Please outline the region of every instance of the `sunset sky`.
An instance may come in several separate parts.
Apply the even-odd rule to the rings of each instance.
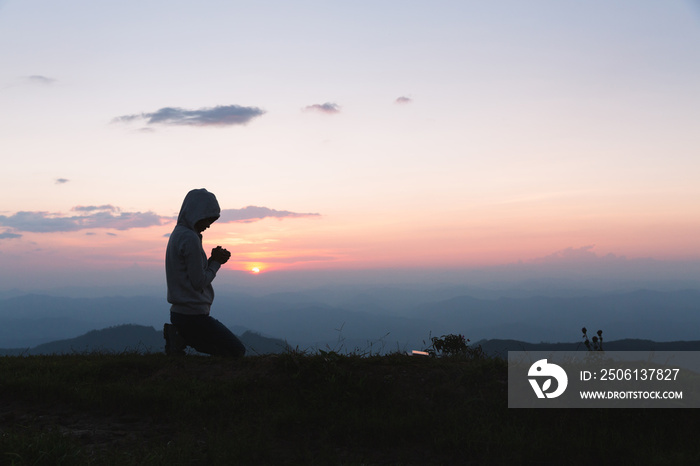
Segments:
[[[8,287],[77,271],[144,269],[162,271],[165,245],[183,198],[190,189],[204,187],[215,193],[223,210],[222,219],[205,232],[205,249],[221,244],[232,252],[229,270],[284,270],[389,268],[464,269],[575,256],[700,262],[700,2],[687,0],[497,1],[176,1],[0,0],[0,277]]]

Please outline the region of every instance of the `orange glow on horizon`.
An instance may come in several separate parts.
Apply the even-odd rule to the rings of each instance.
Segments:
[[[485,267],[541,260],[561,251],[593,246],[588,253],[598,257],[652,258],[658,260],[700,260],[700,247],[696,239],[700,233],[700,220],[690,215],[685,218],[674,212],[638,212],[638,207],[629,206],[627,215],[601,210],[584,215],[573,210],[566,215],[543,215],[540,210],[529,216],[525,213],[501,209],[497,212],[475,212],[471,215],[435,216],[420,222],[408,218],[389,221],[370,217],[365,224],[358,218],[348,226],[330,219],[323,224],[317,221],[312,230],[303,224],[287,228],[277,220],[236,225],[235,234],[224,231],[206,232],[203,246],[206,253],[219,244],[225,247],[234,255],[225,268],[252,275],[263,275],[279,271],[377,269],[388,263],[395,269],[431,266],[450,269]],[[0,240],[0,251],[4,264],[13,263],[54,270],[75,267],[98,270],[121,270],[135,265],[142,269],[162,270],[171,224],[130,230],[98,229],[58,232],[22,232],[19,238]]]

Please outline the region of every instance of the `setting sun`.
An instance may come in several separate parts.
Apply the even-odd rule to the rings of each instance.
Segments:
[[[256,274],[260,272],[260,269],[257,267],[253,267],[251,270],[252,273]]]

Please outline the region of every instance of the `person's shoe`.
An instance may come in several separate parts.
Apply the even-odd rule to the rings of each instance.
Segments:
[[[165,354],[171,356],[178,356],[185,355],[185,349],[187,345],[175,326],[171,324],[165,323],[163,330],[163,334],[165,341]]]

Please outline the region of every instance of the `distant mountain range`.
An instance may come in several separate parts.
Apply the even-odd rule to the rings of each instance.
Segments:
[[[579,296],[556,296],[504,297],[492,299],[477,298],[464,294],[464,289],[454,288],[426,291],[403,288],[376,287],[359,289],[331,288],[255,296],[243,294],[218,294],[211,314],[239,335],[251,330],[269,338],[281,339],[300,349],[328,348],[345,351],[368,350],[376,353],[424,348],[430,337],[448,334],[462,334],[473,340],[510,340],[533,343],[540,342],[553,343],[579,340],[581,328],[585,326],[594,331],[602,329],[607,340],[692,341],[700,339],[700,290],[684,290],[663,292],[646,290],[614,293],[589,293]],[[0,348],[33,348],[46,343],[73,338],[95,329],[111,327],[129,323],[159,329],[169,320],[169,305],[162,296],[83,298],[70,298],[41,295],[23,295],[0,300]]]
[[[541,351],[586,351],[586,348],[582,342],[576,343],[530,343],[514,340],[500,340],[494,339],[479,341],[478,343],[486,354],[506,358],[508,351],[526,351],[530,352]],[[604,343],[603,349],[606,351],[700,351],[700,341],[681,341],[657,342],[649,340],[633,339],[624,339]]]
[[[20,348],[0,349],[0,356],[67,354],[99,352],[132,352],[149,353],[162,352],[164,347],[163,331],[145,326],[129,324],[94,330],[75,338],[50,342],[30,348]],[[487,355],[507,358],[508,351],[585,351],[584,343],[531,343],[515,340],[490,339],[477,342]],[[625,339],[605,343],[604,350],[609,351],[700,351],[700,341],[655,342],[650,340]],[[254,332],[247,331],[238,336],[246,347],[249,355],[280,353],[290,348],[283,340],[264,337]]]
[[[64,354],[99,352],[131,352],[152,353],[164,351],[164,340],[162,330],[157,330],[152,327],[131,324],[127,324],[99,330],[93,330],[75,338],[55,341],[39,345],[32,348],[16,348],[0,349],[0,355],[31,355]],[[288,347],[283,340],[267,338],[249,330],[238,336],[246,347],[248,355],[279,353],[284,352]]]

